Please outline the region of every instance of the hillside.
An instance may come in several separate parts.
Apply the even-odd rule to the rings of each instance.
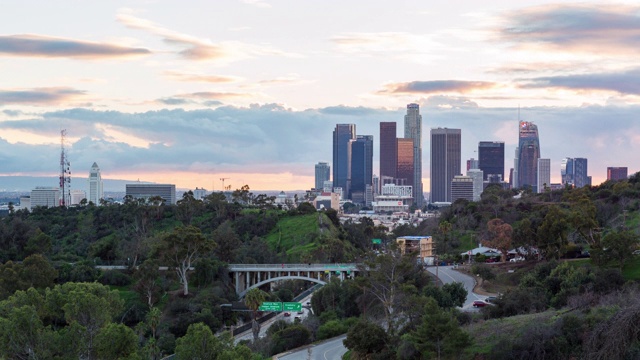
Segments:
[[[285,252],[289,261],[301,261],[308,258],[307,254],[311,254],[320,247],[322,239],[337,237],[339,232],[327,216],[323,213],[311,214],[285,217],[281,218],[266,238],[269,247],[278,253]]]

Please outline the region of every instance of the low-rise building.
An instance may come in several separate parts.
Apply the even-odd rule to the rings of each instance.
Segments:
[[[420,260],[427,264],[432,264],[436,254],[435,247],[435,242],[432,236],[405,236],[403,237],[398,237],[396,241],[400,249],[402,254],[410,252],[415,252],[419,255]]]

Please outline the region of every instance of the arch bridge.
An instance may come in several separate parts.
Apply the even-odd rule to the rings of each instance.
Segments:
[[[309,281],[321,284],[326,284],[333,278],[338,278],[343,281],[346,278],[353,278],[358,272],[357,264],[353,263],[343,263],[341,264],[229,264],[228,269],[236,292],[240,298],[243,298],[248,290],[259,287],[272,282],[297,279]]]

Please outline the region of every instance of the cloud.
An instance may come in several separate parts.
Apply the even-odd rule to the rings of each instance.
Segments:
[[[358,107],[351,107],[343,105],[338,105],[340,106],[336,106],[321,108],[317,110],[322,114],[337,115],[360,116],[365,116],[376,113],[378,111],[373,109],[360,106]]]
[[[0,55],[12,56],[35,57],[47,57],[93,59],[101,59],[118,58],[147,55],[151,54],[150,50],[143,48],[138,48],[130,47],[114,44],[102,43],[29,34],[23,34],[21,35],[10,35],[0,36]]]
[[[521,88],[555,88],[568,89],[580,91],[587,90],[612,91],[623,94],[640,95],[640,69],[633,69],[625,71],[608,73],[582,74],[578,74],[558,76],[540,77],[519,80]]]
[[[188,100],[179,98],[160,98],[162,99],[158,99],[157,102],[167,105],[182,105],[190,103]]]
[[[378,94],[426,94],[449,93],[466,93],[478,90],[482,90],[494,88],[498,85],[492,82],[476,81],[446,80],[436,80],[432,81],[418,81],[399,83],[393,83],[385,85],[385,89],[378,91]]]
[[[269,46],[255,45],[234,41],[218,42],[214,42],[209,39],[205,39],[171,30],[148,20],[132,15],[130,10],[124,9],[117,15],[117,20],[129,28],[137,29],[146,31],[161,37],[165,43],[183,49],[176,53],[185,59],[202,61],[206,60],[225,61],[236,61],[265,55],[299,57],[301,56],[298,54],[287,53]]]
[[[48,88],[18,89],[6,90],[0,90],[0,106],[8,104],[37,105],[54,105],[76,100],[87,94],[85,91],[66,87],[50,87]]]
[[[6,109],[2,111],[4,114],[10,117],[15,117],[19,116],[23,114],[23,112],[19,110],[12,110]]]
[[[439,57],[437,53],[445,47],[434,41],[431,35],[418,34],[414,34],[403,32],[373,32],[369,33],[359,32],[352,32],[334,36],[330,39],[336,46],[336,50],[345,54],[372,57],[381,56],[410,61],[419,62],[423,64],[431,62]]]
[[[569,52],[577,51],[598,54],[609,53],[622,54],[637,53],[640,46],[640,7],[628,5],[600,4],[577,4],[563,5],[550,5],[528,8],[507,14],[503,19],[506,24],[498,30],[500,38],[524,46],[538,47]]]
[[[262,0],[240,0],[241,2],[246,4],[251,5],[262,8],[271,8],[271,5],[268,3]]]
[[[232,76],[215,75],[211,75],[188,73],[176,71],[165,71],[163,74],[170,79],[178,81],[191,82],[219,83],[230,83],[237,82],[241,80],[241,78]]]

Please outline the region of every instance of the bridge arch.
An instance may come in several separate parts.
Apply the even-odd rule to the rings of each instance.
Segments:
[[[252,285],[243,291],[238,294],[240,299],[244,298],[244,297],[249,290],[254,288],[258,288],[263,285],[267,284],[271,282],[286,280],[304,280],[314,282],[319,284],[326,285],[327,282],[319,279],[303,276],[298,276],[292,275],[290,276],[282,276],[266,279],[262,281]]]

